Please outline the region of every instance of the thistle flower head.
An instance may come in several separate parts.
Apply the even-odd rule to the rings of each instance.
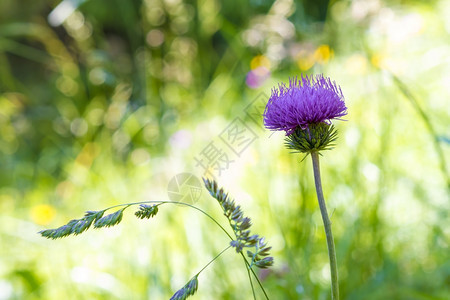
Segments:
[[[339,118],[347,114],[347,110],[341,88],[334,82],[322,75],[308,77],[303,75],[299,81],[297,78],[290,79],[289,87],[282,83],[277,88],[273,88],[271,96],[266,106],[264,114],[264,123],[265,127],[271,130],[284,131],[289,135],[294,132],[296,128],[306,129],[311,124],[326,123],[333,119]]]
[[[322,75],[318,75],[314,77],[302,76],[300,80],[296,78],[290,80],[288,88],[285,84],[279,84],[278,88],[274,88],[265,109],[264,115],[264,123],[265,127],[271,130],[286,131],[286,146],[296,152],[306,153],[317,152],[323,150],[331,149],[337,136],[336,131],[331,123],[331,119],[336,119],[347,115],[347,109],[341,89],[338,85]]]

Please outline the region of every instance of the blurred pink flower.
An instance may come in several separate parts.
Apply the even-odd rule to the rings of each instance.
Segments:
[[[269,69],[263,66],[259,67],[249,71],[246,77],[246,84],[251,88],[255,89],[259,87],[269,78],[271,73]]]

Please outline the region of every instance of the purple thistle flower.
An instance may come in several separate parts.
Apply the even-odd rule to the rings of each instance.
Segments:
[[[271,96],[267,104],[263,115],[265,127],[271,130],[284,130],[288,136],[294,132],[296,128],[306,129],[310,124],[329,123],[333,119],[339,118],[347,114],[347,109],[341,89],[336,83],[323,75],[311,76],[302,76],[300,81],[296,78],[290,79],[289,88],[283,83],[278,85],[278,89],[273,87]]]

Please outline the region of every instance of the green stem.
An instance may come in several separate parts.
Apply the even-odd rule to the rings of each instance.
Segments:
[[[260,280],[247,260],[242,252],[242,250],[240,253],[245,263],[250,271],[253,275],[256,280],[257,280],[258,284],[263,292],[266,299],[269,300],[269,298]]]
[[[229,246],[224,249],[209,262],[196,274],[196,276],[200,276],[198,275],[203,271],[213,262],[218,258],[227,250],[231,247],[231,245]]]
[[[317,152],[311,152],[311,155],[313,164],[315,183],[317,196],[324,226],[327,242],[329,258],[330,263],[331,279],[332,300],[338,300],[339,298],[338,273],[337,268],[336,253],[335,248],[334,241],[331,228],[331,222],[328,216],[327,210],[323,194],[322,186],[321,181],[319,161],[319,156]]]
[[[250,271],[247,267],[247,272],[248,276],[252,291],[253,299],[256,300],[256,296],[253,284],[251,277]]]

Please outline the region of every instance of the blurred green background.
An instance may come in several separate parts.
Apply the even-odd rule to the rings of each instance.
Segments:
[[[167,299],[229,243],[227,237],[197,211],[177,206],[164,205],[155,219],[138,221],[129,210],[120,225],[109,229],[91,230],[79,236],[52,241],[39,237],[38,230],[58,227],[88,211],[126,202],[168,199],[168,184],[176,174],[188,172],[199,178],[206,172],[202,165],[212,148],[221,156],[206,171],[237,199],[253,222],[253,231],[267,237],[276,265],[260,276],[271,299],[330,299],[328,261],[324,232],[315,194],[310,160],[291,154],[283,146],[283,133],[271,133],[263,129],[260,114],[273,86],[297,75],[323,73],[341,85],[349,111],[346,121],[335,121],[340,134],[335,150],[324,152],[321,162],[324,189],[335,237],[342,299],[450,299],[449,145],[450,134],[450,2],[445,0],[266,1],[100,0],[1,0],[0,11],[0,299]],[[191,299],[252,299],[245,268],[239,256],[230,250],[199,276],[199,291]],[[229,127],[238,123],[246,128],[249,139],[236,153],[226,144]],[[196,203],[226,225],[219,206],[204,191]]]

